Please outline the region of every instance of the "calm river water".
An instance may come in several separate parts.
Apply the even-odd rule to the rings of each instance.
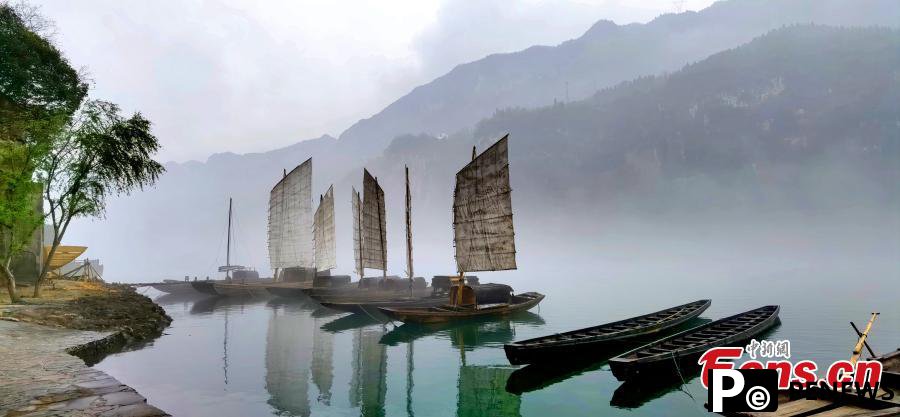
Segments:
[[[501,347],[505,342],[592,325],[652,311],[701,298],[712,298],[712,307],[702,316],[711,320],[766,304],[781,304],[781,325],[767,338],[791,340],[793,357],[829,361],[848,357],[855,339],[848,321],[864,324],[872,310],[882,312],[870,339],[876,350],[887,351],[900,347],[900,305],[896,295],[899,287],[896,268],[841,268],[833,266],[749,267],[720,262],[701,273],[679,271],[662,263],[649,268],[621,268],[612,275],[573,279],[585,271],[559,269],[531,275],[519,271],[482,276],[482,281],[514,282],[518,290],[540,290],[549,296],[537,309],[505,320],[473,322],[432,330],[380,324],[365,316],[341,314],[326,310],[309,300],[161,297],[151,292],[175,320],[164,336],[142,349],[110,356],[96,366],[146,395],[151,403],[177,416],[241,416],[264,415],[303,416],[362,415],[366,416],[597,415],[664,416],[709,415],[702,407],[707,394],[693,374],[686,385],[637,394],[621,387],[603,362],[557,374],[531,374],[509,366]]]

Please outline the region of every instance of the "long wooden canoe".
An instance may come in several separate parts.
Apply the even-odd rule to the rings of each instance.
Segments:
[[[641,377],[669,376],[679,371],[680,367],[695,365],[698,358],[708,349],[721,346],[734,346],[749,339],[778,324],[780,307],[776,305],[769,305],[711,322],[656,341],[625,353],[610,360],[609,364],[614,376],[621,382]]]
[[[662,331],[673,328],[697,317],[710,306],[711,300],[699,300],[652,313],[587,328],[515,342],[504,346],[507,358],[514,365],[543,362],[560,362],[569,361],[574,358],[601,354],[613,348],[620,348],[619,352],[624,351],[623,344],[632,343],[647,342],[649,337],[654,337]]]
[[[545,295],[535,292],[529,292],[511,296],[511,303],[495,304],[473,308],[461,308],[448,305],[443,305],[435,307],[403,308],[378,308],[382,313],[393,319],[405,322],[424,323],[440,323],[448,321],[472,318],[506,315],[517,312],[527,310],[537,305],[544,299]]]
[[[869,360],[876,360],[882,363],[883,368],[882,377],[883,384],[893,387],[900,387],[900,349],[893,352],[874,358],[869,358]]]

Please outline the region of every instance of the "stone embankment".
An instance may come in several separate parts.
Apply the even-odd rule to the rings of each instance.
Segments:
[[[77,298],[53,297],[22,305],[0,305],[0,356],[3,364],[0,368],[0,417],[79,416],[167,416],[165,412],[148,404],[146,399],[132,389],[107,374],[89,367],[109,354],[138,346],[159,336],[171,320],[160,307],[147,298],[125,287],[103,285],[94,290],[80,293]]]

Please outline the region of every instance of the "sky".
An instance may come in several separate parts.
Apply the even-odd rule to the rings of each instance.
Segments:
[[[159,157],[162,161],[206,160],[210,154],[222,152],[248,153],[271,150],[325,134],[337,136],[357,120],[371,116],[415,87],[442,75],[458,64],[474,61],[492,53],[517,51],[536,44],[553,45],[579,36],[595,22],[604,18],[620,24],[649,21],[660,14],[683,10],[700,10],[714,0],[359,0],[355,1],[327,0],[271,1],[241,0],[170,0],[148,1],[126,0],[29,0],[56,26],[53,38],[73,66],[87,73],[92,85],[91,98],[113,101],[129,112],[140,111],[154,123],[153,128],[163,147]]]

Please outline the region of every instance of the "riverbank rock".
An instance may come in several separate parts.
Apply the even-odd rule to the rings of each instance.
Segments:
[[[3,313],[3,318],[50,326],[81,330],[113,332],[104,338],[70,348],[66,351],[80,358],[90,365],[97,363],[109,354],[140,346],[145,343],[159,337],[172,320],[159,305],[127,286],[114,284],[92,284],[88,287],[74,283],[63,283],[52,296],[32,301],[28,304],[8,306]],[[78,298],[70,298],[68,292],[75,292]]]

